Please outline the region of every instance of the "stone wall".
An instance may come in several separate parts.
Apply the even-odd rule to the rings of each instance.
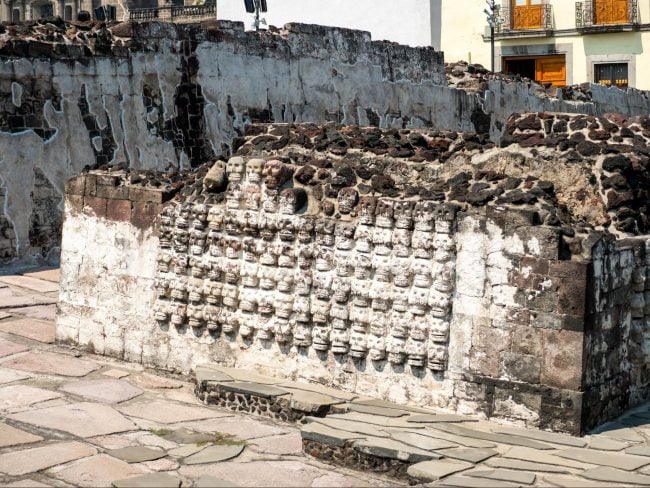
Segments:
[[[579,112],[593,114],[615,111],[630,115],[650,112],[646,93],[593,86],[588,102],[552,97],[531,83],[512,83],[504,79],[486,79],[478,91],[447,87],[441,54],[430,48],[415,49],[386,42],[371,41],[369,33],[296,24],[270,32],[244,32],[242,24],[223,21],[191,26],[157,23],[122,23],[111,26],[90,23],[36,22],[7,26],[0,48],[0,147],[4,156],[0,164],[5,203],[1,218],[9,237],[0,238],[0,262],[57,260],[64,181],[87,167],[120,164],[133,170],[189,168],[235,150],[251,122],[326,122],[397,128],[426,127],[487,133],[498,143],[512,112],[541,111]],[[53,194],[41,200],[35,185],[44,177]]]
[[[624,127],[609,120],[557,114],[523,114],[508,122],[509,139],[519,141],[503,149],[473,134],[310,125],[253,126],[233,157],[176,177],[118,170],[86,173],[70,184],[64,228],[61,299],[57,338],[103,353],[174,371],[189,371],[200,363],[213,362],[322,383],[403,403],[432,406],[549,429],[577,433],[619,413],[621,405],[632,405],[646,396],[643,326],[638,317],[638,292],[628,293],[641,271],[628,273],[624,262],[645,264],[644,255],[619,247],[615,265],[605,251],[615,236],[647,233],[646,160],[640,140],[616,143],[614,138],[643,132],[639,124]],[[615,181],[619,192],[627,185],[628,197],[614,200],[600,185]],[[625,274],[602,293],[595,283]],[[634,306],[636,335],[630,334],[631,320],[623,311]],[[152,200],[146,212],[134,211],[141,197]],[[599,366],[604,357],[616,359],[607,371]],[[612,152],[618,143],[618,160],[599,152]],[[614,389],[623,377],[631,387]],[[592,151],[576,160],[574,156],[587,147]],[[74,187],[85,194],[71,200]],[[608,123],[608,139],[599,132]],[[97,241],[97,252],[85,244]]]

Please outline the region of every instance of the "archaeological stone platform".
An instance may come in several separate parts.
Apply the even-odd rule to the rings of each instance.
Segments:
[[[127,172],[121,169],[87,172],[67,184],[62,261],[62,288],[56,339],[108,355],[182,373],[206,363],[266,371],[275,376],[323,384],[370,397],[521,423],[531,427],[579,434],[648,398],[646,285],[648,209],[647,119],[622,120],[560,114],[523,114],[510,118],[503,149],[479,136],[446,131],[387,130],[329,125],[253,125],[232,158],[183,173]]]

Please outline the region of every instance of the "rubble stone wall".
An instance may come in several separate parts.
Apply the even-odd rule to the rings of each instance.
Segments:
[[[187,371],[208,362],[267,371],[406,403],[432,406],[576,434],[620,412],[620,405],[632,405],[647,395],[644,326],[639,315],[639,278],[645,271],[645,237],[628,237],[647,232],[647,160],[642,151],[640,125],[620,126],[609,120],[559,114],[523,114],[508,121],[508,138],[518,141],[503,149],[473,134],[310,125],[253,126],[233,157],[182,175],[114,170],[85,173],[69,183],[62,258],[62,289],[57,339],[104,353],[175,371]],[[601,190],[604,180],[623,191],[627,181],[634,186],[623,200]],[[598,131],[607,125],[610,141]],[[617,148],[617,157],[599,154]],[[582,204],[568,206],[578,194]],[[86,244],[96,240],[98,252]]]
[[[415,49],[391,43],[372,41],[367,32],[294,24],[273,32],[243,32],[243,24],[223,21],[197,26],[158,23],[87,24],[30,23],[8,26],[0,47],[0,147],[4,156],[0,162],[4,200],[1,219],[7,230],[0,239],[0,262],[56,260],[58,256],[64,180],[80,173],[85,166],[120,165],[136,170],[188,168],[237,149],[245,133],[245,127],[253,122],[324,122],[398,128],[425,127],[489,133],[492,140],[499,143],[509,116],[514,112],[543,111],[579,112],[599,115],[613,110],[627,115],[650,113],[650,104],[646,93],[593,86],[589,101],[550,97],[537,86],[494,79],[481,84],[479,91],[448,87],[441,54],[430,48]],[[53,194],[41,200],[35,185],[44,177]]]

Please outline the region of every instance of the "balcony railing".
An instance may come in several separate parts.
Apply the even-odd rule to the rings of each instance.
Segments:
[[[540,30],[552,30],[553,24],[552,5],[548,4],[540,4],[542,5],[518,6],[504,6],[499,8],[497,20],[497,32],[505,34],[510,32]]]
[[[182,6],[165,6],[153,8],[135,9],[129,11],[129,20],[140,21],[160,21],[183,22],[193,22],[203,20],[210,18],[216,18],[216,4],[212,3],[211,4]]]
[[[575,3],[576,27],[580,29],[589,28],[594,28],[608,26],[626,25],[637,24],[639,21],[638,0],[588,0]]]

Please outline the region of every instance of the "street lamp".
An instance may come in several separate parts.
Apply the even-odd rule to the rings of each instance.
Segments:
[[[260,12],[267,12],[267,4],[266,0],[244,0],[245,8],[247,12],[255,14],[255,19],[253,25],[256,31],[259,30],[260,24],[266,24],[266,21],[264,19],[260,19]]]
[[[495,66],[495,28],[499,25],[500,21],[498,10],[499,10],[496,0],[486,0],[487,8],[483,10],[486,15],[488,24],[490,28],[491,57],[491,71],[494,72]]]

